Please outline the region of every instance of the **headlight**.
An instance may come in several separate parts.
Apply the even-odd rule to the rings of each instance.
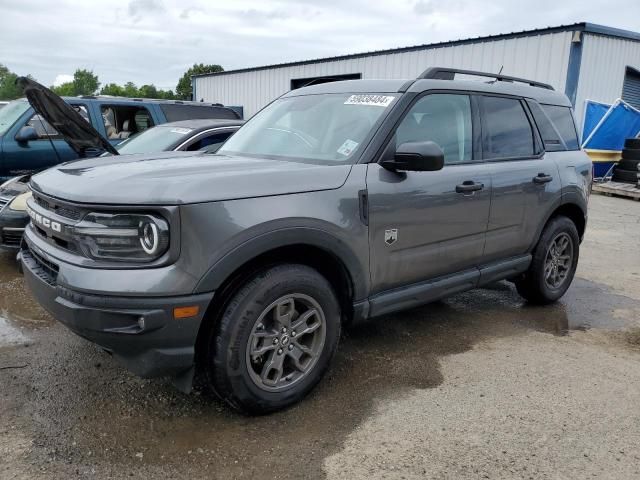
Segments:
[[[169,225],[163,218],[148,214],[120,214],[90,213],[72,229],[74,239],[87,257],[99,260],[120,261],[149,262],[156,260],[169,250]]]
[[[27,208],[26,202],[32,196],[32,192],[28,191],[15,197],[9,205],[9,208],[14,211],[21,211],[26,212]]]

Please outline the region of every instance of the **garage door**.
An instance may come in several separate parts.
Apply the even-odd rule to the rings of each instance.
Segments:
[[[631,68],[627,68],[623,88],[622,99],[634,107],[640,110],[640,71]]]

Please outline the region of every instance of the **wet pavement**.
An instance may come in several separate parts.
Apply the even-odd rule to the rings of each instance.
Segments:
[[[537,469],[536,477],[571,478],[571,472],[607,472],[616,478],[633,478],[638,472],[639,458],[618,453],[588,466],[579,464],[593,439],[581,437],[588,429],[580,423],[580,415],[606,416],[612,430],[618,421],[617,439],[640,439],[640,414],[626,413],[623,406],[640,399],[640,205],[621,199],[593,197],[588,235],[583,245],[578,277],[565,297],[554,306],[527,306],[506,281],[398,315],[388,316],[346,332],[329,375],[305,401],[284,412],[257,418],[240,416],[199,390],[189,396],[179,393],[165,380],[141,380],[123,370],[106,352],[68,332],[34,304],[24,286],[11,255],[0,255],[0,459],[0,478],[66,478],[71,475],[96,478],[296,478],[488,478],[525,477]],[[476,453],[465,441],[483,438],[496,428],[519,428],[516,437],[535,456],[540,443],[540,426],[552,433],[561,422],[566,432],[550,439],[556,450],[546,450],[521,465],[523,453],[511,459],[494,446],[511,434],[505,430]],[[585,410],[572,418],[556,418],[550,412],[563,406],[555,403],[569,391]],[[625,209],[629,215],[619,216],[617,227],[623,232],[612,250],[606,247],[611,238],[610,211]],[[532,383],[541,382],[545,391],[538,403],[526,398],[512,400]],[[500,427],[483,423],[483,418],[523,408],[532,418],[504,416]],[[600,255],[608,255],[626,255],[611,260],[619,271],[612,277]],[[491,404],[483,408],[465,389],[480,388],[479,398],[492,398]],[[480,464],[497,452],[495,463],[474,471],[469,465]],[[622,385],[624,391],[607,400],[611,385]],[[444,412],[459,410],[456,420],[436,413],[445,406]],[[443,441],[450,441],[446,456],[438,450]],[[606,407],[624,400],[617,413]],[[394,446],[409,441],[408,446],[397,452]],[[595,381],[603,390],[589,391]],[[523,363],[515,371],[512,359]],[[606,400],[588,403],[603,394]],[[459,419],[468,416],[458,432]]]

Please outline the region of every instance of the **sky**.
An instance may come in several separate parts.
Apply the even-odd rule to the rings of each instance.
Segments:
[[[174,88],[180,76],[194,63],[221,64],[226,70],[436,42],[586,21],[640,32],[640,0],[504,0],[484,1],[462,0],[207,0],[58,0],[54,2],[42,0],[0,0],[0,62],[19,74],[30,74],[45,85],[59,84],[70,79],[76,68],[93,70],[103,84],[132,81],[138,85],[153,83],[160,88]]]

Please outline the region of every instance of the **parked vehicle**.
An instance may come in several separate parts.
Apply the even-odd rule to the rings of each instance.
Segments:
[[[150,153],[166,151],[192,151],[201,150],[210,153],[215,153],[218,149],[244,122],[240,120],[201,119],[166,123],[146,130],[118,144],[115,148],[120,155],[127,154]],[[19,250],[23,232],[30,218],[27,213],[26,200],[31,196],[28,186],[31,175],[25,175],[13,179],[0,186],[0,250],[17,252]],[[73,144],[74,139],[61,135],[63,139],[68,140]],[[65,123],[73,122],[73,118],[66,118]],[[96,132],[96,142],[101,136]],[[103,155],[112,155],[110,152]]]
[[[194,102],[124,98],[103,96],[86,96],[82,97],[67,97],[62,99],[85,118],[102,137],[108,140],[109,144],[116,145],[124,140],[153,126],[175,121],[191,119],[218,119],[239,120],[239,115],[232,109],[216,105]],[[19,99],[11,102],[0,111],[0,182],[13,177],[40,171],[60,163],[78,158],[79,154],[64,141],[61,134],[42,118],[36,114],[26,99]],[[99,155],[105,150],[89,148],[82,153],[87,157]]]
[[[152,161],[157,155],[114,158],[108,165],[94,158],[56,167],[31,178],[33,198],[27,202],[32,222],[27,228],[21,258],[27,284],[39,302],[68,328],[108,350],[129,369],[144,377],[171,375],[179,388],[189,391],[196,365],[202,368],[211,389],[234,408],[255,414],[282,409],[300,400],[320,381],[335,353],[343,325],[395,312],[503,279],[513,280],[522,296],[532,303],[550,303],[563,296],[573,278],[586,225],[592,162],[576,145],[577,132],[555,128],[544,107],[553,106],[558,116],[573,121],[569,99],[545,84],[498,75],[437,68],[428,70],[416,80],[361,80],[321,84],[291,91],[263,109],[226,142],[212,161],[205,154]],[[487,83],[455,80],[458,73],[493,79]]]
[[[230,136],[237,131],[244,122],[240,120],[198,119],[167,123],[147,130],[120,143],[116,148],[121,155],[130,154],[151,153],[165,151],[192,151],[205,150],[210,153],[215,153]]]

